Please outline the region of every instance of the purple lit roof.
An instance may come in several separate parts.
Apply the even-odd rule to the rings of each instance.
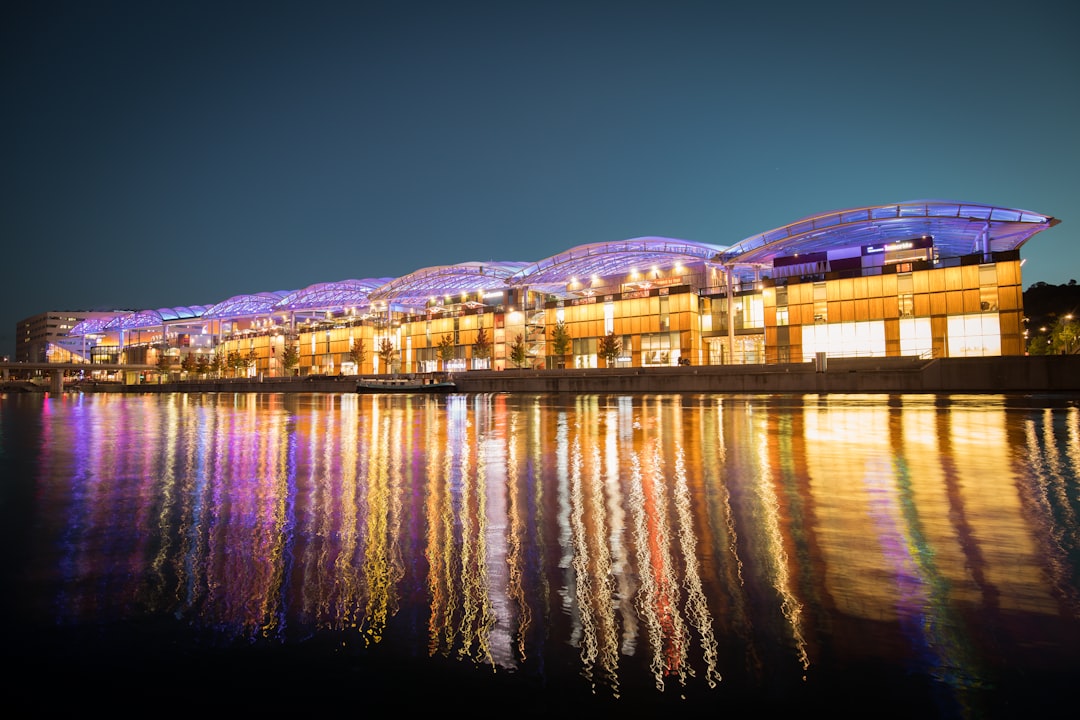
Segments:
[[[315,284],[289,294],[277,303],[277,310],[339,310],[347,308],[365,308],[368,304],[368,297],[373,290],[391,281],[391,278],[370,278],[361,280],[353,279]]]
[[[511,279],[513,284],[533,287],[550,286],[564,286],[573,278],[586,278],[593,275],[604,276],[623,274],[635,269],[645,270],[653,266],[665,269],[681,264],[687,266],[707,262],[723,251],[725,247],[704,243],[661,237],[642,237],[634,239],[581,245],[526,266]]]
[[[466,262],[454,265],[428,267],[390,281],[371,293],[371,301],[382,301],[407,305],[422,306],[432,297],[470,293],[494,289],[504,289],[508,280],[529,263],[505,261],[488,261],[484,262]]]
[[[67,334],[69,336],[82,336],[99,333],[104,331],[107,324],[120,316],[113,316],[111,317],[98,317],[85,319],[76,324]]]
[[[155,310],[143,310],[119,316],[114,318],[104,325],[102,329],[107,331],[116,330],[141,329],[160,327],[169,322],[174,322],[179,320],[196,319],[200,318],[210,306],[184,306],[171,308],[163,308]]]
[[[260,315],[268,315],[272,313],[281,299],[289,295],[291,291],[270,291],[251,294],[238,295],[211,306],[202,317],[209,318],[229,318],[248,317]]]
[[[1034,235],[1059,223],[1056,218],[1028,211],[980,204],[938,200],[920,200],[821,213],[747,238],[729,247],[664,237],[646,237],[581,245],[535,262],[486,261],[424,268],[398,278],[379,278],[320,283],[290,292],[280,291],[237,296],[215,305],[169,308],[121,314],[107,321],[88,319],[78,324],[68,335],[126,329],[153,328],[186,319],[247,317],[285,311],[316,313],[321,311],[364,310],[374,302],[416,307],[424,306],[431,298],[515,287],[527,287],[562,295],[571,279],[626,274],[633,270],[668,269],[680,264],[690,267],[699,265],[726,266],[742,281],[772,269],[774,259],[806,253],[856,248],[865,245],[930,236],[940,257],[1016,250]]]
[[[737,272],[750,270],[754,267],[771,267],[775,258],[929,236],[942,257],[955,257],[983,251],[984,243],[988,252],[1015,250],[1037,233],[1059,223],[1058,219],[1024,210],[1003,208],[986,205],[938,200],[921,200],[894,204],[858,208],[815,215],[745,239],[724,251],[717,259]]]

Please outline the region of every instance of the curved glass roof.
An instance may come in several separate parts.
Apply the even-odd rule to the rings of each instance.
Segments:
[[[270,291],[251,294],[247,294],[234,296],[212,306],[203,315],[207,318],[232,318],[271,314],[282,298],[288,295],[291,291]]]
[[[69,336],[82,336],[99,333],[104,331],[107,324],[120,316],[113,316],[111,317],[98,317],[85,319],[76,324],[67,334]]]
[[[982,204],[941,200],[919,200],[828,212],[811,216],[745,239],[730,247],[663,237],[646,237],[581,245],[535,262],[487,261],[424,268],[398,278],[353,279],[315,284],[299,290],[267,292],[236,296],[215,305],[144,310],[81,321],[68,334],[73,336],[117,330],[152,328],[188,319],[243,317],[285,311],[336,311],[365,308],[375,301],[419,308],[435,297],[522,286],[560,294],[572,279],[623,274],[636,270],[703,264],[724,265],[743,280],[772,265],[776,258],[931,236],[940,257],[1015,250],[1037,233],[1061,222],[1057,219],[1034,212]]]
[[[642,237],[628,240],[580,245],[564,252],[530,264],[512,277],[512,284],[535,286],[563,286],[574,277],[607,276],[621,274],[637,269],[644,269],[654,265],[664,269],[679,264],[692,264],[709,262],[726,249],[722,246],[662,237]]]
[[[954,257],[981,251],[997,252],[1016,249],[1035,234],[1058,223],[1054,218],[1029,211],[978,204],[938,200],[921,200],[836,211],[812,216],[745,239],[724,251],[717,260],[728,266],[771,266],[775,258],[810,252],[818,252],[898,240],[931,236],[941,256]]]
[[[454,265],[435,266],[419,270],[386,283],[370,295],[371,300],[391,302],[407,305],[423,306],[431,297],[483,291],[497,288],[504,289],[507,281],[529,264],[523,262],[501,261],[467,262]]]
[[[200,318],[210,306],[202,306],[195,305],[153,310],[143,310],[116,317],[104,325],[103,330],[123,330],[132,329],[155,328],[172,321]]]
[[[368,306],[368,297],[373,290],[389,282],[392,278],[370,278],[361,280],[353,279],[315,284],[293,292],[280,299],[277,305],[277,310],[333,310]]]

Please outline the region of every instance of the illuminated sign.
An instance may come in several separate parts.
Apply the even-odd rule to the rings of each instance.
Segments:
[[[909,250],[928,248],[933,246],[933,237],[922,237],[919,238],[897,241],[881,244],[867,245],[862,247],[862,255],[868,255],[901,252]]]
[[[639,290],[647,290],[652,288],[669,287],[685,284],[683,276],[669,276],[671,277],[649,279],[630,282],[622,284],[621,289],[624,293],[625,298],[625,292]]]

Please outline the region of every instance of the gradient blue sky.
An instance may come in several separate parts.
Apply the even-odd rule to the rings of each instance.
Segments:
[[[297,289],[321,281],[402,275],[422,267],[476,260],[536,260],[580,244],[657,234],[724,245],[821,211],[928,198],[997,204],[1053,215],[1063,222],[1025,245],[1024,285],[1080,280],[1080,5],[1072,0],[1013,2],[756,2],[522,2],[205,2],[6,0],[0,6],[0,281],[0,354],[12,354],[17,320],[49,309],[152,308],[214,303],[240,293]]]

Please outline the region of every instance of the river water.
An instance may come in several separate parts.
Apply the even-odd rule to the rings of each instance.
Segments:
[[[692,716],[756,716],[769,711],[856,717],[1024,717],[1067,711],[1080,671],[1080,410],[1075,398],[1056,396],[372,395],[312,394],[0,395],[0,476],[6,680],[15,685],[44,680],[50,691],[29,693],[32,703],[78,710],[101,708],[196,712],[348,709],[376,716],[420,709],[450,714],[635,717],[643,710]]]

